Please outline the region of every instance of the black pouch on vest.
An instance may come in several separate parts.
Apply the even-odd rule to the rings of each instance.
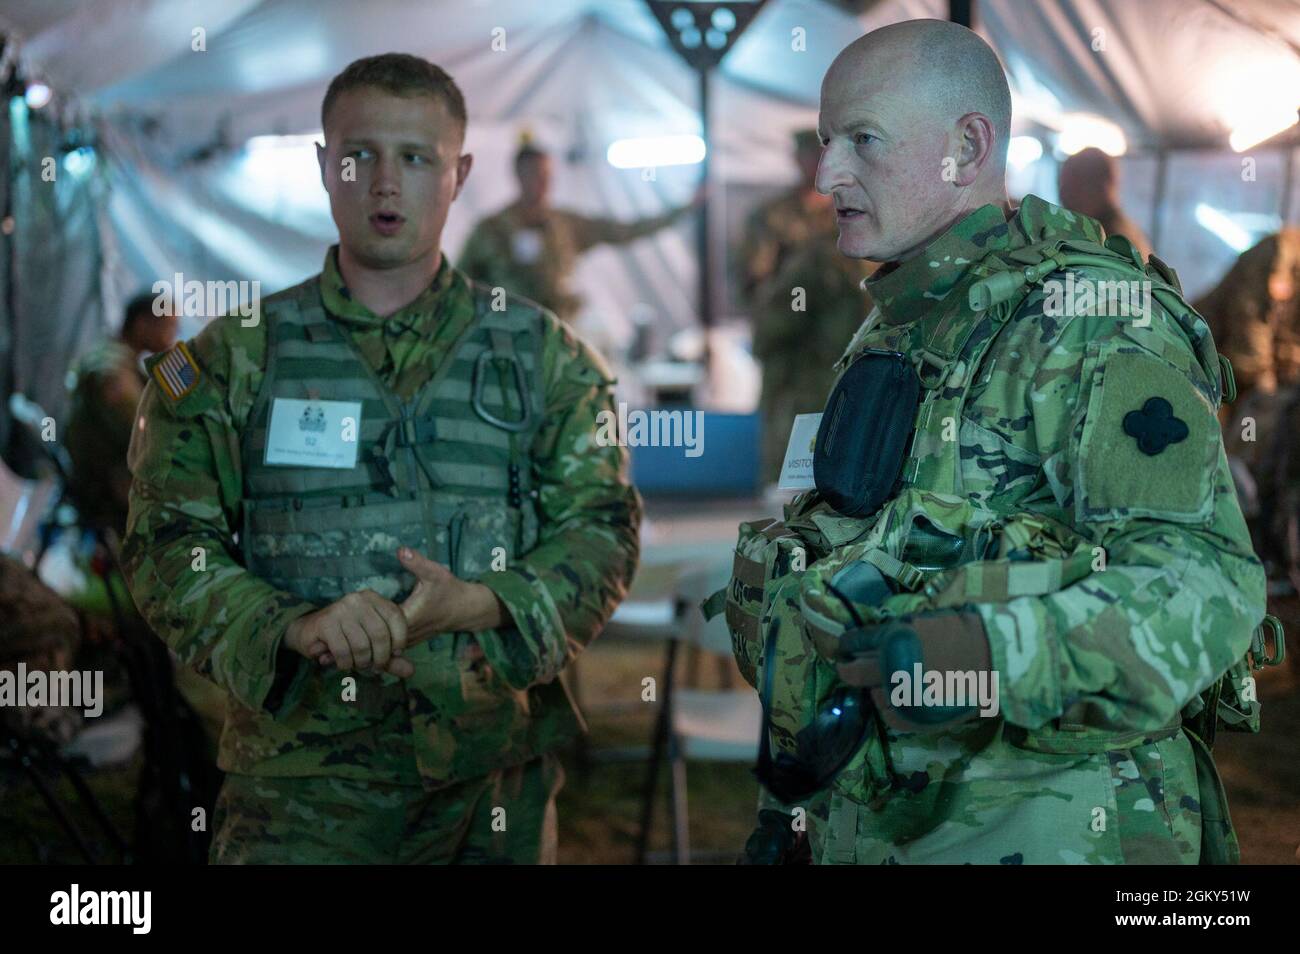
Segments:
[[[868,349],[844,371],[827,402],[815,442],[813,463],[815,487],[835,511],[848,517],[865,517],[875,512],[890,496],[898,479],[913,430],[921,383],[909,359],[901,353]]]

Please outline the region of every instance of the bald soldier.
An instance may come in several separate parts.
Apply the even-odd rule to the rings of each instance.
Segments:
[[[467,116],[461,92],[444,70],[415,56],[387,54],[355,61],[332,81],[323,101],[320,171],[339,236],[319,275],[263,301],[256,322],[217,318],[197,337],[153,361],[130,454],[134,481],[124,558],[133,596],[155,630],[185,661],[225,688],[231,699],[219,760],[228,775],[214,815],[214,862],[554,862],[556,844],[555,795],[563,780],[554,750],[578,731],[579,719],[556,676],[605,624],[637,565],[640,501],[628,481],[625,451],[595,443],[596,414],[612,409],[611,378],[600,360],[550,313],[534,303],[480,287],[451,266],[440,248],[443,225],[470,172],[472,157],[461,152]]]
[[[478,222],[462,250],[458,267],[468,276],[488,286],[497,287],[531,299],[554,312],[565,323],[573,323],[580,311],[583,299],[572,287],[572,276],[579,256],[598,244],[626,244],[671,226],[698,205],[697,201],[660,215],[629,222],[586,216],[551,206],[550,198],[553,169],[551,155],[526,142],[515,155],[514,168],[519,187],[519,198],[503,209]]]
[[[1122,209],[1119,200],[1119,168],[1115,159],[1097,147],[1088,147],[1069,157],[1062,164],[1058,173],[1058,191],[1062,207],[1095,219],[1102,227],[1106,235],[1122,235],[1133,243],[1144,260],[1151,254],[1150,242],[1139,227]]]
[[[842,254],[885,263],[866,284],[876,306],[844,352],[815,444],[813,488],[786,507],[784,519],[742,525],[732,583],[705,606],[725,610],[740,668],[762,691],[770,748],[760,756],[759,777],[790,817],[774,827],[770,802],[746,851],[751,861],[779,861],[798,855],[800,829],[809,828],[812,859],[824,863],[1194,863],[1235,857],[1232,833],[1214,777],[1205,739],[1216,711],[1198,697],[1241,661],[1265,610],[1264,578],[1242,520],[1214,417],[1221,390],[1219,363],[1204,322],[1182,302],[1169,271],[1143,271],[1131,242],[1103,239],[1098,223],[1029,195],[1011,215],[1003,185],[1011,99],[997,56],[976,34],[952,23],[919,19],[881,28],[846,47],[823,81],[819,126],[824,145],[816,184],[834,198]],[[1100,282],[1150,281],[1151,295],[1130,311],[1095,295]],[[1235,679],[1220,683],[1236,703]]]
[[[744,293],[753,318],[753,353],[762,366],[760,412],[762,419],[762,480],[776,484],[795,415],[819,411],[833,378],[831,367],[848,339],[870,309],[870,300],[859,286],[871,269],[870,264],[836,254],[836,218],[830,197],[816,191],[815,179],[822,148],[815,130],[803,130],[794,136],[795,158],[801,180],[787,192],[756,209],[747,223],[742,250]]]

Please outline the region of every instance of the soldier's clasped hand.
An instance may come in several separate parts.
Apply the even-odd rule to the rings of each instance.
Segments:
[[[289,625],[284,636],[284,646],[324,665],[332,664],[345,671],[355,669],[384,671],[400,678],[407,678],[414,673],[413,663],[401,655],[407,644],[408,626],[401,608],[369,589],[349,594],[322,609],[299,618]]]

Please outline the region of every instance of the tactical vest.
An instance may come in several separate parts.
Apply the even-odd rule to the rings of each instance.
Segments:
[[[868,520],[839,516],[809,491],[787,505],[785,521],[761,520],[741,526],[731,583],[705,602],[706,616],[724,610],[741,672],[755,686],[763,649],[762,633],[782,602],[797,606],[804,633],[785,635],[787,659],[810,658],[801,638],[830,652],[844,626],[799,599],[796,554],[804,567],[834,550],[874,564],[900,593],[886,602],[890,616],[1054,593],[1092,573],[1092,544],[1067,527],[1036,514],[998,513],[977,504],[963,493],[958,441],[943,439],[943,421],[962,421],[962,412],[986,354],[1037,284],[1065,268],[1091,265],[1137,274],[1183,330],[1212,389],[1214,406],[1236,395],[1229,364],[1216,353],[1207,323],[1183,301],[1175,273],[1153,256],[1145,267],[1129,240],[1114,235],[1103,246],[1081,239],[1058,239],[1019,249],[995,252],[968,270],[934,313],[898,332],[898,340],[886,346],[911,355],[922,386],[912,441],[893,496]],[[1155,731],[1112,732],[1083,725],[1066,713],[1055,724],[1031,731],[1008,725],[1010,739],[1023,748],[1050,753],[1090,753],[1129,748],[1174,735],[1195,718],[1212,741],[1214,723],[1258,732],[1259,703],[1240,699],[1236,689],[1248,663],[1241,661],[1203,697],[1194,698],[1178,721]],[[792,736],[836,680],[831,666],[818,661],[812,666],[778,666],[778,693],[784,681],[785,699],[772,699],[773,736]],[[835,788],[858,802],[870,801],[869,745],[843,770]],[[1261,625],[1251,642],[1254,668],[1280,659],[1282,637],[1274,626],[1277,650],[1272,661],[1265,656]],[[1198,773],[1214,772],[1206,747],[1196,740]],[[844,367],[871,326],[868,321],[839,364]],[[1207,803],[1205,822],[1214,821]]]
[[[502,312],[491,309],[489,290],[472,284],[475,316],[436,371],[413,398],[404,402],[376,375],[340,325],[325,311],[315,278],[269,301],[263,311],[268,343],[265,376],[243,433],[244,490],[241,544],[247,569],[276,587],[322,606],[364,588],[400,603],[416,582],[395,558],[398,546],[409,546],[468,580],[476,579],[536,546],[539,530],[530,448],[543,417],[542,312],[515,299]],[[404,757],[426,783],[447,784],[537,756],[577,726],[559,683],[514,692],[484,666],[469,667],[465,652],[469,634],[442,634],[407,650],[416,674],[404,682],[386,674],[314,672],[300,703],[278,721],[262,713],[240,712],[242,741],[273,757],[304,746],[329,750],[343,734],[373,726],[402,709],[408,712],[415,753],[359,753],[384,776]],[[266,464],[270,415],[276,399],[359,402],[357,462],[351,470]],[[344,678],[356,679],[355,701],[344,701]]]

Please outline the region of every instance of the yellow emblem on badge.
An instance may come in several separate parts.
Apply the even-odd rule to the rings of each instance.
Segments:
[[[200,373],[197,363],[184,342],[178,342],[174,348],[167,352],[152,365],[152,377],[172,401],[179,400],[192,391],[199,381]]]

